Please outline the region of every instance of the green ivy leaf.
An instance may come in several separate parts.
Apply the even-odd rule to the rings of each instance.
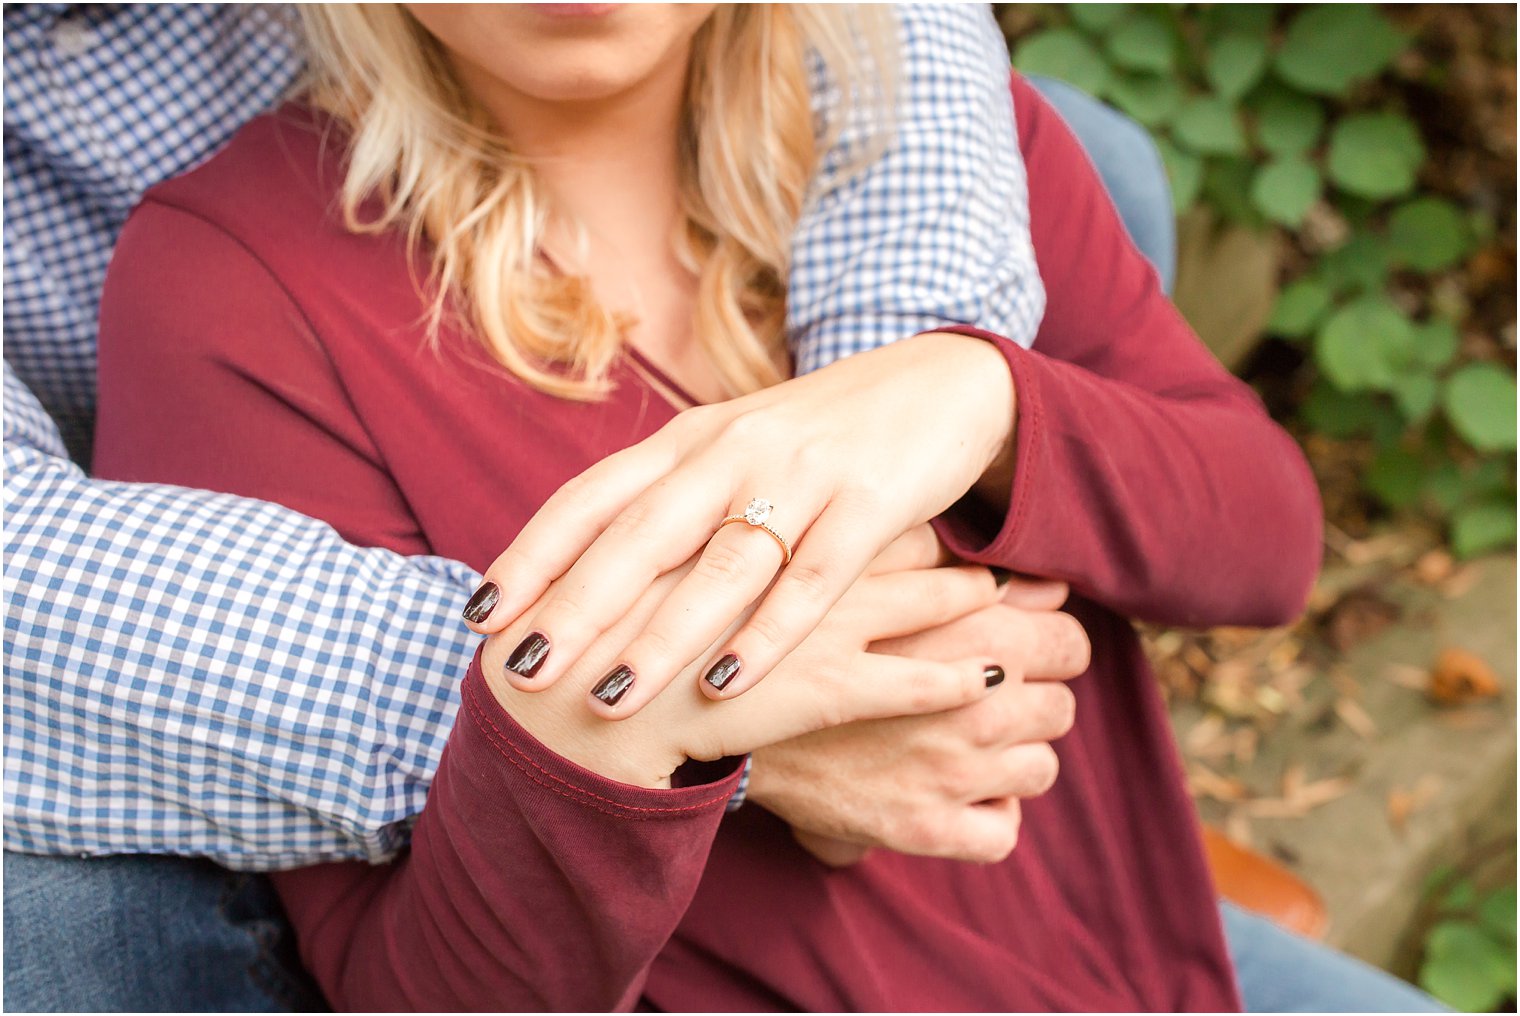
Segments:
[[[1447,366],[1455,356],[1459,345],[1459,339],[1456,325],[1448,318],[1436,317],[1415,326],[1415,344],[1414,355],[1416,362],[1428,368],[1438,369]]]
[[[1358,298],[1336,311],[1319,329],[1315,349],[1316,359],[1326,378],[1343,391],[1373,390],[1390,391],[1402,370],[1411,360],[1414,341],[1413,329],[1407,317],[1387,299],[1378,295],[1367,295]]]
[[[1490,551],[1511,546],[1516,542],[1516,507],[1513,499],[1491,499],[1462,507],[1453,514],[1451,529],[1451,546],[1457,557],[1468,558]],[[1511,974],[1509,985],[1513,983]],[[1509,955],[1513,957],[1512,947]]]
[[[1484,902],[1477,904],[1477,923],[1483,926],[1489,937],[1514,951],[1515,939],[1515,885],[1507,885],[1484,897]],[[1514,979],[1510,979],[1509,992],[1514,992]]]
[[[1386,278],[1389,266],[1386,245],[1381,238],[1369,233],[1358,233],[1340,247],[1322,256],[1318,270],[1326,285],[1338,293],[1381,289]]]
[[[1447,921],[1436,926],[1429,936],[1419,977],[1421,984],[1439,999],[1461,1011],[1477,1012],[1490,1011],[1501,999],[1499,985],[1504,977],[1504,968],[1513,964],[1513,955],[1508,955],[1475,924],[1465,921]]]
[[[1268,327],[1270,331],[1280,335],[1297,338],[1307,335],[1320,320],[1330,305],[1331,293],[1323,283],[1314,277],[1303,277],[1289,284],[1281,291],[1276,301]]]
[[[1508,886],[1497,890],[1486,897],[1479,906],[1477,911],[1480,924],[1496,941],[1514,943],[1516,939],[1517,911],[1517,892],[1515,886]]]
[[[1130,7],[1126,4],[1096,3],[1074,3],[1066,5],[1066,9],[1074,23],[1091,32],[1103,32],[1114,24]]]
[[[1275,22],[1278,5],[1255,3],[1221,3],[1210,6],[1204,13],[1211,27],[1228,31],[1238,31],[1250,34],[1267,34]]]
[[[1242,158],[1232,159],[1212,159],[1206,164],[1202,192],[1205,198],[1214,208],[1229,220],[1254,226],[1259,224],[1262,219],[1249,198],[1255,166],[1252,161]]]
[[[1457,463],[1447,460],[1436,464],[1427,476],[1425,483],[1425,496],[1444,513],[1451,513],[1462,501],[1466,490],[1465,481],[1460,468]]]
[[[1434,197],[1422,197],[1400,206],[1390,216],[1388,234],[1391,252],[1396,260],[1418,271],[1431,272],[1447,269],[1461,262],[1472,248],[1472,232],[1462,211],[1450,201]]]
[[[1259,81],[1266,67],[1268,58],[1267,42],[1263,34],[1232,31],[1224,34],[1210,44],[1205,66],[1206,77],[1217,93],[1228,99],[1237,100]]]
[[[1014,56],[1013,65],[1023,73],[1045,75],[1064,80],[1096,97],[1106,94],[1110,73],[1107,63],[1097,50],[1077,31],[1070,29],[1055,29],[1031,36],[1019,44]]]
[[[1341,391],[1323,380],[1318,380],[1300,407],[1299,416],[1310,429],[1335,439],[1346,439],[1370,433],[1378,427],[1384,408],[1376,397],[1366,393],[1349,393]]]
[[[1203,161],[1198,157],[1180,149],[1165,138],[1157,138],[1156,143],[1170,182],[1175,210],[1180,213],[1189,209],[1197,199],[1203,179]]]
[[[1171,71],[1174,65],[1175,49],[1173,36],[1166,26],[1146,12],[1136,11],[1111,31],[1107,39],[1107,49],[1116,64],[1129,70],[1163,73]]]
[[[1344,95],[1354,84],[1380,73],[1406,45],[1406,38],[1370,5],[1332,4],[1313,7],[1296,16],[1290,25],[1276,60],[1276,71],[1286,82],[1311,93],[1336,96]]]
[[[1269,162],[1257,172],[1251,188],[1252,203],[1270,220],[1294,229],[1300,225],[1305,214],[1321,194],[1321,179],[1316,168],[1299,158],[1290,157]]]
[[[1352,194],[1375,199],[1398,197],[1413,189],[1418,169],[1425,157],[1425,150],[1415,126],[1408,118],[1396,113],[1382,112],[1349,116],[1337,123],[1331,133],[1327,164],[1330,178]]]
[[[1199,96],[1185,102],[1174,121],[1173,134],[1183,144],[1195,152],[1206,155],[1239,155],[1245,153],[1246,143],[1236,111],[1229,102],[1215,97]]]
[[[1497,452],[1516,450],[1517,383],[1513,373],[1494,364],[1481,362],[1467,364],[1454,373],[1447,381],[1443,396],[1443,408],[1458,433],[1479,451]]]
[[[1368,466],[1364,474],[1364,482],[1369,490],[1391,508],[1400,509],[1409,507],[1417,501],[1422,491],[1425,473],[1424,465],[1417,455],[1399,446],[1392,446],[1382,450]]]
[[[1435,406],[1439,395],[1439,384],[1436,378],[1429,373],[1409,372],[1396,376],[1391,389],[1395,402],[1406,419],[1412,422],[1419,422],[1427,416]]]
[[[1120,109],[1147,127],[1162,127],[1170,121],[1180,106],[1183,96],[1182,88],[1175,77],[1149,74],[1135,75],[1117,75],[1110,80],[1109,97]]]
[[[1307,152],[1317,144],[1324,128],[1325,116],[1323,108],[1317,100],[1284,88],[1277,88],[1266,94],[1256,106],[1256,133],[1259,144],[1270,153],[1277,155],[1297,155]]]

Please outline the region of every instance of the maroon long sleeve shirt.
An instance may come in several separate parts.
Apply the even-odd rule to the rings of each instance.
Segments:
[[[1020,80],[1013,85],[1047,313],[1032,352],[996,337],[1018,389],[1016,474],[1007,518],[943,524],[965,557],[1070,582],[1093,647],[1093,668],[1075,682],[1078,725],[1058,746],[1062,775],[1047,796],[1026,803],[1021,842],[1007,862],[984,866],[876,852],[851,869],[829,869],[797,847],[780,821],[757,806],[723,815],[736,776],[670,791],[629,788],[587,772],[536,743],[495,702],[474,665],[463,679],[459,715],[408,854],[390,865],[330,864],[276,877],[308,964],[336,1008],[774,1010],[1219,1010],[1239,1007],[1213,892],[1162,704],[1127,616],[1191,625],[1281,623],[1298,612],[1318,559],[1318,498],[1301,454],[1245,387],[1220,368],[1169,304],[1125,233],[1092,168],[1060,118]],[[456,557],[483,569],[560,483],[667,422],[676,411],[625,363],[606,402],[563,402],[516,382],[452,325],[429,345],[411,263],[401,238],[349,235],[334,214],[343,168],[333,126],[297,106],[254,122],[208,165],[152,191],[123,234],[107,281],[100,335],[101,392],[96,464],[101,476],[192,485],[274,500],[329,522],[353,542]]]

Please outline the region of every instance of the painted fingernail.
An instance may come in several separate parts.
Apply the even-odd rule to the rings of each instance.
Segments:
[[[1005,671],[999,666],[993,665],[984,669],[983,674],[986,683],[986,687],[991,688],[1001,684],[1005,679]]]
[[[735,654],[730,653],[723,656],[704,676],[704,680],[710,685],[720,691],[726,688],[741,670],[741,662]]]
[[[500,600],[500,588],[493,582],[485,582],[472,595],[463,611],[463,617],[467,622],[479,624],[485,621]]]
[[[590,692],[593,696],[609,706],[616,706],[635,682],[634,672],[627,665],[619,665],[602,679]]]
[[[549,640],[541,633],[533,632],[521,641],[510,655],[505,665],[506,669],[526,678],[532,678],[536,676],[546,659],[550,648]]]

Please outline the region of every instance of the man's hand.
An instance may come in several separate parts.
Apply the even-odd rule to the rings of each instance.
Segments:
[[[1076,625],[1058,628],[1033,622],[1065,600],[1063,585],[1012,581],[1001,603],[935,629],[881,644],[877,651],[934,659],[973,653],[1004,661],[1008,676],[994,692],[968,705],[940,713],[850,723],[755,751],[750,799],[790,823],[799,842],[826,863],[841,865],[858,861],[870,847],[880,846],[906,853],[987,862],[1005,859],[1017,841],[1021,814],[1018,799],[1043,794],[1056,779],[1058,762],[1049,743],[1070,731],[1076,700],[1061,680],[1085,671],[1091,649]]]

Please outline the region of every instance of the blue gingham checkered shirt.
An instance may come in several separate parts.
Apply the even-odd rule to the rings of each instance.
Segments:
[[[129,211],[149,186],[201,163],[249,119],[286,95],[301,69],[285,19],[212,5],[8,5],[4,14],[5,847],[35,853],[157,852],[208,856],[235,868],[266,869],[344,858],[387,859],[404,843],[453,722],[456,686],[475,644],[458,611],[479,577],[461,563],[351,547],[324,524],[269,503],[167,486],[97,482],[83,472],[94,408],[96,310],[110,249]],[[1023,168],[1013,138],[1006,49],[984,5],[902,7],[903,89],[892,146],[864,172],[840,181],[837,152],[827,155],[795,243],[790,314],[799,371],[945,323],[976,323],[1029,344],[1044,306],[1030,245]]]

